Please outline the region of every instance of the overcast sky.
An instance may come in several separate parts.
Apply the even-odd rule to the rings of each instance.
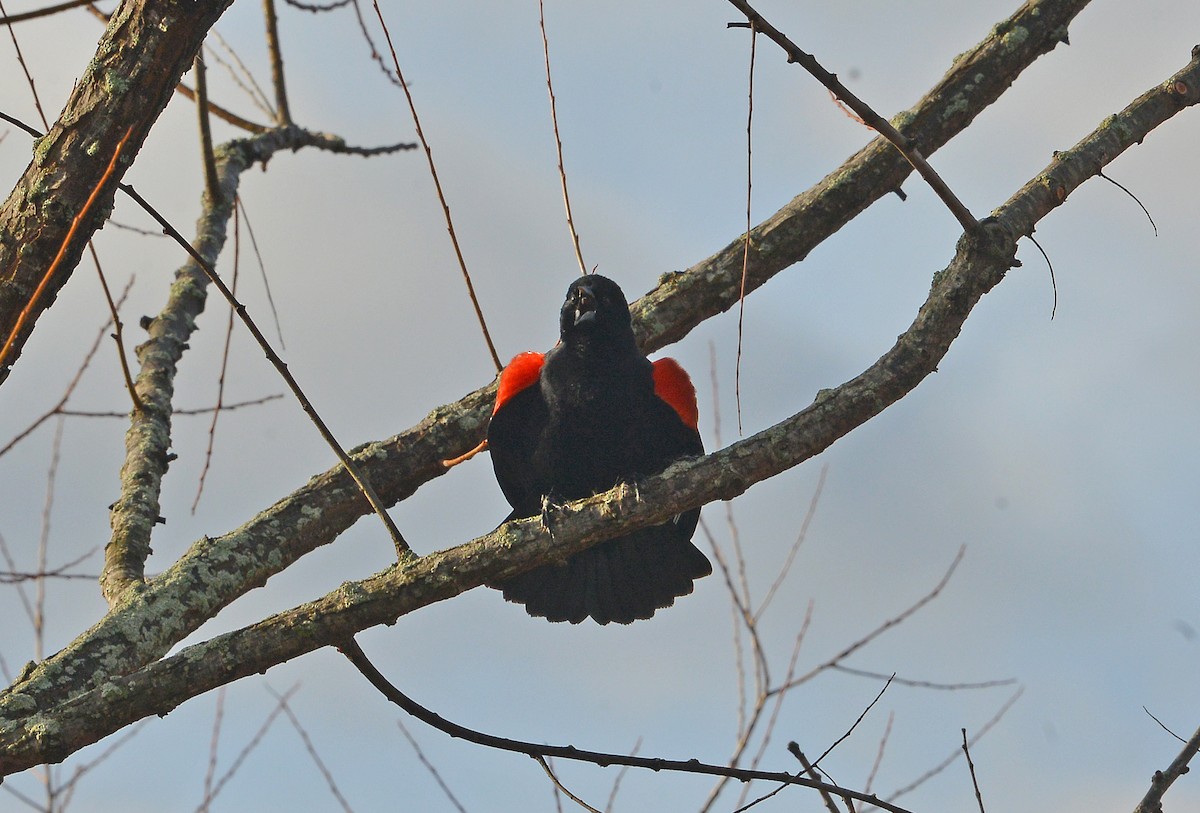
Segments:
[[[837,782],[862,788],[893,715],[874,790],[885,796],[938,763],[1023,689],[1005,718],[971,750],[988,810],[1129,811],[1180,747],[1142,708],[1185,737],[1199,725],[1197,547],[1200,258],[1196,181],[1200,174],[1200,118],[1186,111],[1106,170],[1140,197],[1159,230],[1120,189],[1093,179],[1037,228],[1055,268],[1058,308],[1041,254],[1023,241],[1020,267],[980,303],[940,369],[911,395],[810,462],[702,515],[724,546],[734,519],[755,595],[763,596],[796,536],[825,469],[825,485],[794,570],[762,623],[776,678],[812,603],[798,671],[813,668],[929,592],[964,545],[965,558],[937,601],[845,662],[854,669],[946,684],[1015,679],[994,689],[942,691],[894,685],[824,764]],[[344,446],[389,436],[491,379],[494,371],[467,301],[423,159],[417,152],[372,159],[288,153],[243,177],[242,196],[269,277],[291,368]],[[724,246],[744,230],[747,33],[728,4],[688,2],[548,3],[547,22],[571,193],[585,260],[635,296]],[[721,762],[733,748],[737,691],[728,596],[718,575],[651,621],[623,627],[548,625],[482,588],[359,637],[395,683],[448,718],[498,734],[588,748]],[[535,2],[383,4],[435,156],[499,354],[551,347],[564,288],[578,274],[562,215]],[[960,228],[926,188],[910,179],[906,203],[890,195],[747,300],[740,397],[746,435],[775,423],[871,364],[910,323],[935,274],[950,260]],[[1183,66],[1200,38],[1200,5],[1191,0],[1094,3],[1070,29],[1070,44],[1039,60],[995,106],[932,161],[976,216],[985,215],[1106,117]],[[224,770],[289,687],[294,709],[353,810],[453,810],[399,731],[397,714],[334,653],[325,650],[228,688],[219,761]],[[909,107],[1017,4],[1013,1],[845,3],[768,3],[759,9],[886,116]],[[291,399],[222,416],[204,496],[192,515],[209,419],[179,417],[150,571],[161,571],[199,537],[227,532],[335,461]],[[414,138],[404,98],[376,69],[350,9],[319,16],[280,7],[292,113],[299,123],[368,146]],[[754,220],[758,222],[829,173],[871,137],[768,42],[759,41],[754,106]],[[144,726],[131,743],[81,784],[74,805],[90,811],[189,810],[200,801],[217,697],[207,694]],[[67,420],[49,525],[51,567],[95,549],[78,571],[98,573],[123,452],[123,420]],[[56,402],[106,317],[93,268],[83,265],[46,316],[0,395],[0,444]],[[488,752],[404,720],[467,811],[554,811],[552,787],[530,759]],[[363,520],[341,539],[236,603],[195,637],[238,627],[386,567],[393,548],[376,521]],[[449,547],[491,530],[508,512],[485,455],[426,486],[392,513],[418,553]],[[333,809],[337,805],[289,722],[279,719],[212,809]],[[788,739],[815,756],[846,731],[883,685],[878,679],[826,673],[788,696],[762,767],[793,771]],[[126,178],[186,234],[199,211],[200,169],[192,106],[176,96]],[[0,460],[0,531],[22,570],[34,567],[55,433],[51,422]],[[737,438],[733,391],[737,314],[712,319],[669,350],[697,380],[706,445]],[[84,10],[15,28],[51,119],[91,57],[101,26]],[[133,343],[139,316],[158,312],[181,252],[164,240],[107,227],[96,242],[113,285],[137,277],[123,315]],[[212,404],[227,311],[213,303],[180,370],[178,406]],[[45,651],[59,650],[105,611],[94,581],[49,584]],[[616,810],[696,810],[711,782],[639,772],[625,776]],[[265,87],[268,81],[259,5],[237,3],[216,28]],[[243,332],[236,335],[226,400],[253,399],[285,390]],[[975,805],[967,767],[958,763],[898,802],[915,811],[963,810]],[[127,410],[113,352],[106,342],[72,403],[78,409]],[[32,635],[15,590],[0,590],[0,655],[11,672],[33,657]],[[37,124],[29,89],[8,44],[0,45],[0,109]],[[602,808],[615,772],[558,763],[566,784]],[[13,130],[0,143],[0,172],[8,189],[29,161],[29,140]],[[213,59],[209,72],[216,99],[252,119],[265,120]],[[245,251],[241,291],[262,325],[271,321],[257,266]],[[819,798],[795,789],[764,803],[759,810],[818,810]],[[0,787],[0,810],[24,809],[6,787],[39,797],[37,779],[21,775]],[[1200,786],[1186,776],[1167,797],[1171,809],[1196,809]],[[115,220],[150,229],[145,216],[119,200]],[[736,809],[736,788],[715,809]],[[238,134],[218,122],[218,141]]]

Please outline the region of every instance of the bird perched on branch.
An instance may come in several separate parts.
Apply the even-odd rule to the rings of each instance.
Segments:
[[[498,483],[513,510],[508,519],[540,516],[545,500],[559,503],[589,496],[660,471],[679,458],[703,454],[695,391],[685,371],[672,358],[649,362],[637,348],[626,297],[614,281],[592,273],[571,283],[560,313],[560,342],[547,353],[521,353],[502,372],[487,441]],[[645,619],[693,590],[693,581],[713,572],[707,557],[690,542],[700,513],[694,508],[664,523],[608,540],[570,557],[565,563],[544,565],[496,584],[507,600],[522,604],[530,615],[578,624],[589,616],[600,625]]]

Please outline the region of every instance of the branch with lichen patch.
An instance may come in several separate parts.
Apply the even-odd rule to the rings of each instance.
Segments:
[[[126,458],[121,470],[121,495],[111,508],[112,537],[105,550],[105,563],[101,578],[101,590],[111,606],[131,587],[142,583],[153,528],[159,520],[159,492],[170,461],[172,399],[176,369],[206,303],[209,278],[197,260],[191,259],[177,271],[163,310],[145,326],[150,338],[136,349],[140,367],[135,387],[144,408],[133,412],[126,436]],[[291,126],[228,142],[214,151],[215,197],[206,190],[192,248],[211,268],[222,250],[242,173],[255,164],[264,164],[279,150],[316,147],[337,152],[365,152],[346,147],[341,139]]]

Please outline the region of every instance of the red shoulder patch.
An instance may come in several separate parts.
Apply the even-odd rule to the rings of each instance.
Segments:
[[[672,358],[663,358],[653,362],[653,376],[656,395],[674,409],[686,426],[694,430],[698,430],[698,408],[695,390],[689,376],[683,368]]]
[[[493,414],[497,412],[505,403],[518,393],[537,382],[544,362],[544,354],[537,352],[529,351],[516,355],[500,374],[498,389]]]

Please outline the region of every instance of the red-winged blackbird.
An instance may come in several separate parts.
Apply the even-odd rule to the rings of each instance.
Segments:
[[[658,472],[678,458],[702,454],[695,391],[686,373],[672,358],[649,362],[637,349],[627,302],[618,284],[594,273],[572,282],[560,314],[560,342],[547,353],[520,353],[503,371],[487,438],[497,480],[513,510],[508,519],[539,516],[545,500],[558,503],[586,497]],[[645,619],[692,591],[693,580],[711,574],[709,560],[690,541],[698,522],[699,508],[663,524],[642,529],[601,543],[568,559],[564,564],[542,566],[496,584],[507,600],[523,604],[530,615],[577,624],[589,616],[599,624]]]

